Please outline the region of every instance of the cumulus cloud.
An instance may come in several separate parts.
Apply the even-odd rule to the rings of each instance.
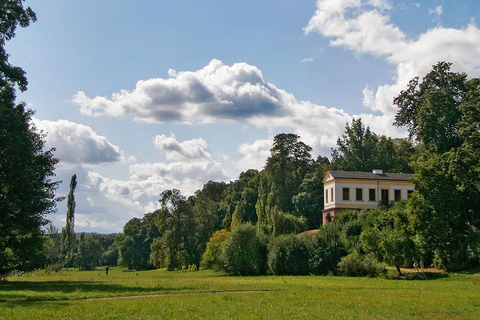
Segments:
[[[236,163],[236,167],[241,170],[245,171],[249,169],[254,169],[261,170],[265,164],[266,160],[270,155],[270,150],[273,144],[273,139],[266,139],[264,140],[258,140],[251,144],[245,143],[240,145],[238,151],[242,154],[242,158]]]
[[[206,122],[245,119],[259,115],[273,115],[283,113],[282,105],[285,92],[264,81],[262,74],[258,68],[244,63],[236,63],[231,66],[225,65],[220,61],[214,59],[204,68],[195,72],[186,71],[180,72],[169,70],[170,79],[159,78],[139,81],[133,91],[123,90],[119,93],[114,93],[111,98],[101,97],[89,98],[84,92],[80,91],[75,95],[73,101],[81,106],[80,111],[84,114],[94,116],[110,116],[131,115],[137,120],[149,122],[157,122],[177,120],[184,121]]]
[[[428,30],[415,39],[408,39],[404,32],[392,23],[387,13],[392,7],[390,3],[384,0],[367,1],[363,0],[318,0],[316,12],[305,28],[305,33],[317,32],[331,39],[331,46],[344,46],[358,53],[385,57],[386,61],[396,66],[396,76],[394,84],[387,84],[377,87],[376,92],[368,87],[364,91],[364,105],[375,111],[379,111],[390,116],[396,111],[392,103],[393,99],[401,90],[405,88],[409,80],[416,76],[425,75],[437,61],[447,61],[452,62],[455,71],[465,72],[475,77],[480,75],[480,62],[477,58],[480,54],[480,31],[475,25],[471,24],[463,30],[439,27]],[[430,13],[438,16],[442,14],[442,7],[440,6]]]
[[[165,151],[168,163],[137,163],[129,166],[130,175],[128,180],[111,179],[93,171],[88,172],[87,186],[91,190],[99,191],[109,199],[127,206],[135,211],[144,213],[154,210],[158,207],[158,199],[163,191],[174,188],[181,190],[185,195],[190,195],[203,186],[208,180],[223,181],[229,179],[219,163],[213,160],[209,152],[207,143],[202,139],[195,139],[181,142],[177,141],[174,135],[168,137],[164,135],[157,135],[154,140],[154,145],[159,149]]]
[[[178,142],[173,134],[169,136],[163,135],[157,135],[154,139],[154,144],[157,149],[166,151],[167,160],[174,161],[180,161],[192,159],[193,160],[211,160],[211,155],[207,150],[208,144],[203,138],[188,140],[189,141]]]
[[[282,127],[290,128],[314,148],[315,154],[329,154],[338,137],[343,131],[346,122],[350,122],[352,116],[341,109],[330,108],[305,101],[299,101],[290,93],[264,81],[261,71],[257,67],[244,63],[225,65],[220,60],[213,60],[201,70],[178,72],[170,71],[171,79],[153,79],[138,82],[136,87],[132,92],[122,91],[113,95],[111,99],[103,97],[88,98],[82,91],[76,94],[75,101],[81,105],[81,112],[94,116],[112,116],[129,115],[139,120],[150,122],[173,120],[202,123],[215,123],[233,121],[253,124],[258,127],[270,129]],[[159,135],[154,138],[155,147],[166,152],[167,161],[183,161],[193,159],[211,161],[211,156],[206,150],[207,144],[202,138],[178,142],[174,136]],[[265,147],[265,141],[257,141],[249,148],[245,145],[241,146],[239,151],[243,156],[243,163],[235,166],[240,167],[250,162],[254,168],[261,168],[265,159],[254,161],[252,151],[261,145]],[[383,119],[381,115],[376,119],[370,117],[373,121],[388,122],[388,128],[393,122],[393,117],[389,116]],[[363,114],[354,116],[364,118]],[[386,128],[378,133],[385,133]],[[198,93],[201,87],[202,94]]]
[[[118,146],[116,146],[109,142],[106,137],[99,135],[87,126],[66,120],[51,121],[45,120],[34,119],[35,126],[47,134],[46,141],[47,148],[56,148],[55,156],[60,159],[61,163],[72,164],[101,165],[109,163],[122,162],[124,159],[123,153]]]

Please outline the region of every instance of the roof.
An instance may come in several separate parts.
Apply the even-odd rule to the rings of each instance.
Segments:
[[[414,174],[400,173],[388,173],[376,174],[372,172],[345,171],[330,170],[326,173],[331,175],[335,179],[351,179],[374,180],[385,180],[404,181],[408,181],[414,177]]]

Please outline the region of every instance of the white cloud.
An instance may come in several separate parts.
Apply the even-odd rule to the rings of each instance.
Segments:
[[[264,81],[260,69],[245,63],[237,63],[231,66],[224,65],[220,60],[212,60],[206,67],[195,72],[180,72],[169,70],[170,79],[159,78],[139,81],[132,92],[123,90],[119,93],[114,93],[110,99],[98,96],[92,99],[86,96],[84,92],[80,91],[75,95],[73,101],[81,106],[80,111],[84,114],[94,116],[110,116],[131,115],[137,120],[149,122],[158,122],[176,120],[208,123],[213,122],[246,119],[260,115],[275,115],[282,112],[282,107],[284,91],[279,90],[274,86]]]
[[[35,126],[47,134],[46,143],[46,148],[56,148],[55,156],[60,159],[60,163],[73,164],[96,165],[119,162],[124,161],[123,153],[118,146],[116,146],[109,142],[106,137],[99,135],[87,126],[66,120],[51,121],[45,120],[34,119]]]
[[[236,164],[237,168],[243,171],[250,169],[254,169],[261,170],[265,164],[266,160],[270,155],[270,150],[273,144],[273,139],[266,139],[264,140],[258,140],[251,144],[245,143],[241,145],[238,150],[243,156]]]
[[[213,160],[207,149],[209,145],[202,139],[196,139],[180,142],[173,136],[157,135],[153,141],[157,148],[166,152],[169,163],[137,163],[129,166],[130,175],[128,180],[111,179],[93,171],[88,172],[87,188],[92,191],[97,190],[106,196],[109,200],[123,204],[136,212],[149,212],[159,207],[157,201],[163,191],[174,188],[181,190],[183,194],[190,195],[202,187],[208,180],[223,181],[229,179],[219,163]]]
[[[434,20],[438,20],[442,14],[443,13],[443,9],[441,5],[433,9],[430,9],[429,12],[430,15],[434,15]]]
[[[312,62],[314,61],[314,58],[308,57],[310,58],[305,58],[301,60],[301,63]]]
[[[262,128],[288,128],[300,135],[302,140],[314,147],[314,154],[328,155],[337,138],[343,131],[345,124],[351,121],[352,116],[340,109],[330,108],[305,101],[297,101],[293,95],[263,80],[262,72],[256,67],[242,62],[228,66],[217,60],[212,60],[206,67],[194,72],[177,72],[170,70],[170,79],[154,79],[138,82],[136,89],[131,92],[124,90],[108,99],[101,97],[89,99],[82,93],[77,94],[75,101],[81,104],[82,112],[97,115],[111,116],[116,115],[130,115],[137,119],[150,122],[172,120],[208,123],[231,121],[249,123]],[[206,151],[207,143],[202,139],[195,139],[182,142],[178,142],[174,136],[159,135],[154,138],[155,147],[166,152],[167,160],[185,163],[194,159],[212,164],[211,155]],[[241,165],[237,163],[236,167],[244,168],[247,163],[256,168],[263,166],[265,158],[254,160],[247,145],[242,145],[239,152],[243,154]],[[191,95],[193,83],[196,87],[205,89],[209,94]],[[165,113],[169,110],[175,110],[175,116],[165,118]],[[255,142],[251,147],[265,146],[265,141]],[[151,101],[147,106],[142,101]],[[132,103],[127,107],[126,100]],[[364,115],[353,115],[358,118]],[[387,127],[391,127],[392,119]],[[385,133],[387,129],[377,133]],[[375,117],[372,121],[379,122]],[[182,91],[186,92],[184,98]]]
[[[174,161],[179,161],[192,159],[201,160],[211,160],[211,154],[206,150],[208,146],[207,142],[203,139],[194,139],[182,142],[178,142],[173,134],[168,137],[162,134],[163,135],[157,135],[154,139],[154,144],[157,149],[166,151],[167,160]]]
[[[332,39],[331,44],[335,46],[344,46],[358,53],[365,53],[384,57],[387,61],[396,66],[397,72],[394,84],[386,84],[378,87],[376,91],[368,88],[364,90],[364,104],[374,111],[379,111],[390,116],[397,110],[392,104],[393,99],[401,90],[405,89],[409,80],[416,76],[423,76],[439,61],[448,61],[453,63],[454,71],[467,72],[472,78],[480,75],[480,31],[473,23],[464,29],[456,29],[437,27],[427,31],[415,39],[408,39],[402,30],[390,22],[390,18],[385,11],[391,9],[388,2],[380,0],[372,1],[350,0],[318,0],[317,5],[317,10],[305,29],[306,33],[317,32]],[[430,13],[440,15],[443,11],[441,5]]]

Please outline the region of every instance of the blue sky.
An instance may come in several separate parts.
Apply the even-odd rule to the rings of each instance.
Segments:
[[[76,231],[118,232],[128,220],[156,209],[161,191],[176,187],[188,196],[209,180],[227,181],[237,178],[240,172],[249,168],[261,169],[269,152],[274,134],[293,131],[314,148],[313,155],[329,155],[345,125],[353,117],[359,117],[377,133],[400,137],[406,132],[392,126],[395,111],[392,100],[413,76],[424,76],[439,59],[453,62],[453,69],[475,77],[480,76],[480,31],[477,26],[480,16],[480,4],[477,0],[455,1],[321,0],[206,1],[43,0],[26,2],[37,13],[38,21],[25,29],[18,30],[17,35],[7,46],[11,62],[26,69],[30,89],[17,97],[36,111],[35,125],[48,133],[47,146],[57,148],[56,155],[61,161],[56,170],[58,179],[63,181],[58,195],[67,193],[70,176],[78,174],[76,221]],[[48,216],[59,228],[64,225],[66,203],[59,203],[58,213]]]

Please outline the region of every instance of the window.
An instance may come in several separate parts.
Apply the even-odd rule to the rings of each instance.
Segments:
[[[413,192],[413,190],[407,190],[407,198],[411,198],[410,197]]]
[[[343,200],[350,200],[350,194],[349,190],[351,189],[348,188],[343,188]]]
[[[396,189],[395,191],[394,189],[394,201],[397,202],[401,201],[401,190]]]
[[[369,189],[369,201],[376,201],[376,189]]]
[[[333,203],[334,201],[334,191],[333,190],[335,189],[331,188],[330,191],[330,198]]]
[[[363,201],[363,189],[361,188],[356,188],[356,201]]]
[[[328,190],[325,190],[325,203],[328,203]]]

